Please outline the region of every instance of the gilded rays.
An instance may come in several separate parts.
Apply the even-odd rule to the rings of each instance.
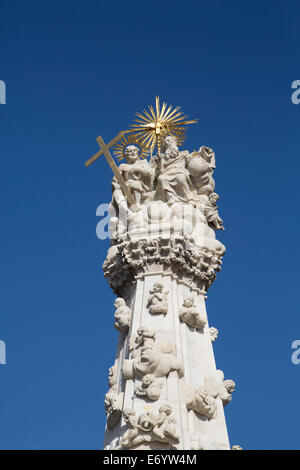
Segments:
[[[195,120],[188,120],[186,116],[181,112],[179,106],[174,108],[166,103],[161,104],[158,95],[156,98],[155,108],[151,105],[144,109],[142,113],[137,113],[130,130],[130,134],[125,134],[125,136],[115,147],[114,153],[118,160],[123,159],[125,150],[128,145],[137,145],[140,150],[140,157],[145,158],[149,152],[153,154],[155,146],[159,155],[164,147],[164,138],[169,135],[174,135],[177,139],[178,145],[182,145],[185,138],[185,126],[199,121]]]

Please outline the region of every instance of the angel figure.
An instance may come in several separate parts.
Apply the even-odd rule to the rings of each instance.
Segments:
[[[152,314],[167,314],[168,310],[168,304],[167,297],[169,292],[168,290],[164,290],[164,285],[159,282],[155,282],[150,292],[150,296],[148,300],[149,312]]]

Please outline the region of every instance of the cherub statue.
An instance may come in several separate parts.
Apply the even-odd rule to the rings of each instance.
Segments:
[[[209,225],[216,230],[224,230],[223,222],[221,218],[219,217],[218,210],[217,202],[219,198],[219,196],[217,193],[213,192],[213,193],[209,195],[208,200],[205,205],[204,208],[204,214]]]
[[[131,312],[130,308],[126,305],[126,303],[124,299],[120,297],[119,297],[115,300],[114,305],[116,309],[114,316],[115,321],[114,326],[118,331],[123,332],[127,332],[129,328],[130,324],[131,316]]]
[[[200,388],[195,389],[193,401],[187,405],[187,408],[195,411],[201,415],[205,416],[209,419],[216,417],[217,410],[217,406],[216,399],[206,391],[203,387],[198,387]]]
[[[179,311],[179,317],[182,322],[184,322],[191,327],[196,329],[200,329],[204,327],[206,323],[206,319],[205,316],[200,314],[195,306],[195,302],[193,296],[189,296],[185,298],[185,299],[182,306]]]
[[[150,295],[148,300],[149,312],[152,314],[167,314],[168,310],[168,304],[167,297],[169,292],[168,290],[164,290],[164,286],[163,284],[159,282],[155,282],[152,288],[152,290],[150,290]]]
[[[213,342],[217,339],[219,331],[218,333],[218,330],[214,327],[210,327],[209,330],[209,334],[212,342]]]
[[[141,396],[146,397],[150,400],[154,401],[159,399],[160,397],[162,386],[163,385],[161,380],[157,379],[153,374],[147,374],[142,378],[142,382],[141,385],[137,385],[135,389],[135,393],[137,396]]]
[[[120,419],[122,414],[123,392],[118,394],[115,388],[117,386],[114,386],[106,393],[104,402],[107,419],[107,428],[112,430],[115,425]]]
[[[219,393],[220,399],[221,397],[224,406],[226,406],[232,399],[232,394],[234,391],[236,386],[234,381],[230,379],[228,379],[224,381],[223,384],[224,389],[221,388]]]
[[[131,359],[124,359],[122,371],[125,380],[129,379],[138,378],[142,379],[146,374],[152,374],[157,378],[166,377],[172,371],[177,371],[179,377],[183,377],[184,373],[183,364],[181,360],[176,355],[176,348],[169,340],[161,341],[156,343],[155,338],[155,332],[151,331],[144,327],[140,327],[137,336],[131,337],[129,347],[131,354]]]
[[[230,402],[235,388],[235,383],[231,380],[224,380],[224,374],[221,370],[217,370],[215,373],[204,377],[204,383],[195,389],[183,383],[182,385],[182,389],[185,399],[186,405],[189,410],[191,409],[201,415],[205,416],[209,419],[215,418],[217,415],[217,398],[221,399],[224,406]]]
[[[114,365],[109,368],[109,372],[108,376],[109,376],[108,380],[109,386],[110,387],[114,386],[117,382],[117,366],[115,362]]]
[[[117,448],[118,449],[135,447],[143,442],[158,442],[171,445],[175,444],[179,442],[179,437],[176,433],[174,425],[176,422],[175,418],[171,416],[172,412],[172,407],[168,404],[164,404],[159,409],[159,413],[157,414],[148,411],[137,417],[135,411],[131,409],[125,409],[123,412],[123,416],[126,423],[129,427],[123,435]]]
[[[129,448],[142,442],[141,436],[138,436],[139,432],[138,418],[136,415],[134,410],[128,408],[123,411],[123,416],[126,423],[129,427],[125,432],[121,438],[119,446],[116,447],[116,449],[121,449],[125,447]]]
[[[171,416],[172,412],[172,407],[168,403],[164,403],[159,409],[159,414],[155,422],[155,427],[154,425],[153,432],[154,436],[158,437],[162,442],[169,438],[176,443],[178,443],[180,439],[176,432],[174,425],[176,422],[175,417]]]
[[[140,326],[137,331],[136,333],[132,333],[130,337],[129,344],[129,350],[131,354],[132,359],[138,356],[140,356],[142,346],[147,348],[145,349],[153,348],[155,343],[155,337],[156,335],[154,331],[150,330],[146,327]]]

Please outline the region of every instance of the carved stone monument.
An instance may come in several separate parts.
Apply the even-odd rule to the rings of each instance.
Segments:
[[[115,155],[127,161],[119,166],[112,183],[112,198],[110,206],[111,224],[111,245],[103,265],[104,274],[117,297],[114,311],[112,305],[112,324],[120,333],[115,362],[109,373],[109,389],[105,398],[107,418],[104,449],[230,449],[223,407],[230,401],[235,385],[233,381],[224,379],[224,373],[216,369],[212,343],[218,335],[218,329],[209,326],[205,304],[207,292],[221,268],[225,246],[215,238],[215,230],[224,230],[223,222],[219,215],[213,175],[216,166],[214,150],[204,146],[193,152],[178,150],[183,141],[185,125],[191,123],[177,111],[163,104],[161,109],[157,98],[155,110],[151,107],[137,118],[129,138],[127,134],[115,145]],[[101,148],[107,159],[109,145]],[[149,159],[141,159],[148,149],[151,154]]]

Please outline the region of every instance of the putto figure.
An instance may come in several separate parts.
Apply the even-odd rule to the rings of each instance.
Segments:
[[[184,373],[183,364],[181,360],[176,355],[176,348],[170,341],[166,340],[156,342],[155,337],[155,332],[151,331],[146,328],[140,328],[135,339],[130,341],[129,349],[130,349],[132,359],[124,359],[122,371],[124,380],[137,378],[141,379],[148,374],[151,374],[157,378],[167,377],[170,372],[176,371],[179,377],[183,377]]]
[[[115,321],[114,326],[118,331],[123,332],[127,332],[130,326],[131,312],[130,308],[126,305],[126,303],[124,299],[120,297],[119,297],[115,300],[114,305],[116,309],[114,316]]]
[[[168,294],[168,290],[164,290],[164,286],[161,282],[156,282],[150,291],[150,295],[148,300],[149,312],[152,314],[167,314],[168,310],[168,303],[167,298]]]
[[[210,327],[209,330],[209,334],[212,342],[214,342],[218,337],[219,332],[217,328],[213,327]]]
[[[150,400],[155,401],[159,399],[160,398],[161,390],[163,385],[161,380],[157,379],[156,378],[153,374],[147,374],[143,377],[141,385],[137,385],[135,388],[135,395],[148,398]]]
[[[197,309],[195,305],[194,297],[190,295],[185,299],[182,306],[179,311],[179,316],[180,320],[188,325],[193,328],[197,329],[201,329],[205,326],[206,322],[206,320],[205,316],[200,314]]]
[[[129,427],[122,437],[119,445],[116,449],[129,448],[133,448],[144,442],[146,443],[157,442],[171,446],[178,443],[180,440],[175,428],[176,420],[172,414],[172,407],[167,403],[159,407],[159,413],[147,412],[137,416],[134,410],[130,409],[124,409],[123,416],[125,421]]]

